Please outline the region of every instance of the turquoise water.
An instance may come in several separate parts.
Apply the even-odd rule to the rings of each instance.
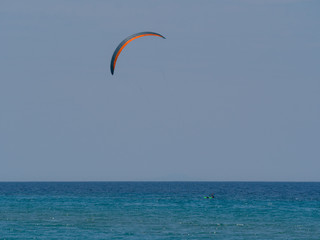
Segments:
[[[174,239],[315,239],[320,240],[320,183],[216,182],[73,182],[65,183],[45,182],[41,183],[0,183],[0,239]],[[213,192],[215,193],[215,199],[204,199]]]

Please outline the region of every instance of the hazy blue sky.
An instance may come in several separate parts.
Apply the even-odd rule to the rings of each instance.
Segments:
[[[320,0],[276,0],[174,1],[170,0],[84,1],[77,0],[69,1],[23,1],[5,0],[0,2],[0,181],[101,180],[197,180],[320,181],[320,30]],[[164,35],[167,39],[152,37],[141,38],[129,44],[119,57],[114,76],[110,74],[109,64],[114,49],[126,37],[139,31],[153,31]]]

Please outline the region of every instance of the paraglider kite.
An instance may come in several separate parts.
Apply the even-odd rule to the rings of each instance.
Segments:
[[[118,46],[115,50],[112,57],[110,65],[111,74],[113,75],[114,73],[115,66],[118,58],[121,52],[127,44],[136,39],[141,37],[148,36],[156,36],[161,37],[165,39],[165,37],[157,33],[153,32],[141,32],[132,35],[123,40]]]

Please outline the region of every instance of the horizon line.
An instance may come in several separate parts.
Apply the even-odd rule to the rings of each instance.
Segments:
[[[83,180],[31,180],[7,180],[9,181],[4,180],[0,180],[0,183],[88,183],[93,182],[91,183],[97,182],[95,183],[120,182],[218,182],[231,182],[262,183],[320,183],[320,180],[316,181],[311,181],[285,180]]]

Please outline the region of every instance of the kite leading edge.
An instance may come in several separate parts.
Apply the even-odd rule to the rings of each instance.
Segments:
[[[115,66],[118,58],[121,52],[127,44],[136,39],[141,37],[148,36],[156,36],[161,37],[165,39],[165,37],[160,34],[153,32],[141,32],[132,35],[123,40],[118,46],[115,50],[111,59],[110,68],[112,76],[114,73]]]

